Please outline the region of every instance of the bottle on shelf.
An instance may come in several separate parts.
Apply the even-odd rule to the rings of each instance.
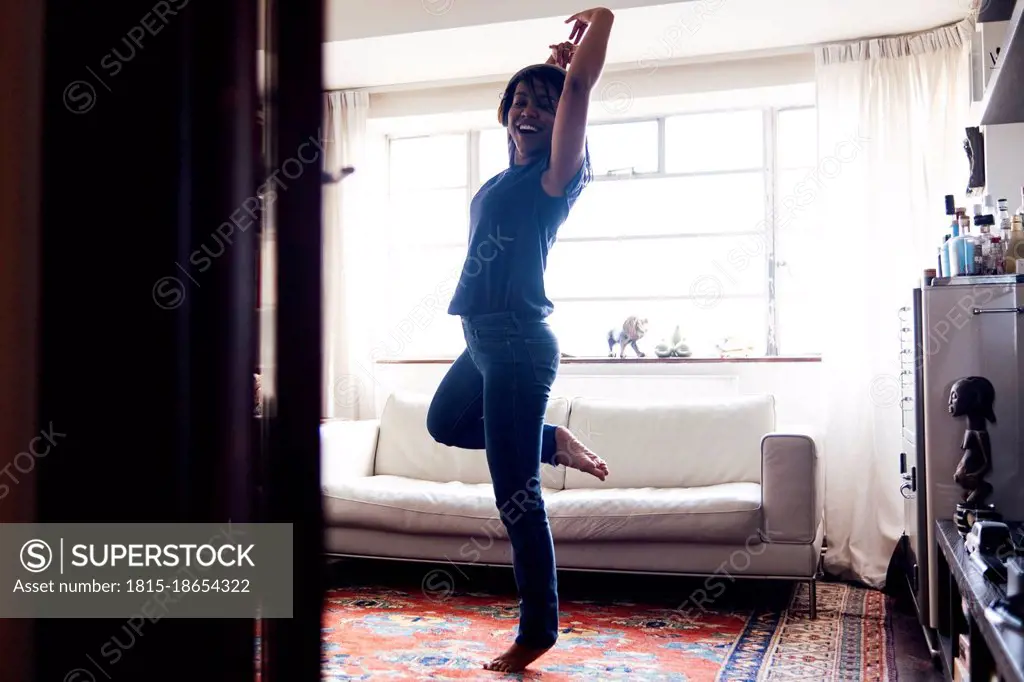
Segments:
[[[939,248],[939,277],[951,277],[948,243],[951,238],[952,234],[945,234],[943,243]]]
[[[938,277],[951,277],[949,262],[948,241],[958,232],[959,226],[959,219],[956,211],[954,195],[945,195],[945,212],[948,218],[949,222],[943,236],[943,240],[938,248]]]
[[[945,251],[945,262],[948,267],[944,271],[944,277],[952,277],[961,274],[959,266],[959,258],[956,249],[956,241],[960,235],[961,215],[962,209],[956,208],[954,214],[954,220],[952,221],[949,238],[944,242],[943,247]]]
[[[993,274],[1000,275],[1005,274],[1005,257],[1004,244],[1000,236],[992,236],[992,255],[994,262],[994,270]]]
[[[961,234],[964,239],[964,274],[969,275],[977,275],[982,274],[983,263],[982,258],[981,242],[978,233],[973,232],[969,222]],[[982,215],[977,217],[983,221],[985,217]]]
[[[1024,260],[1024,219],[1019,215],[1012,217],[1012,227],[1009,240],[1004,244],[1004,269],[1007,274],[1024,274],[1024,272],[1018,272],[1017,267],[1018,259]]]
[[[968,275],[967,244],[967,235],[970,229],[970,219],[963,213],[959,212],[963,209],[958,209],[959,217],[959,225],[954,231],[954,236],[947,242],[948,256],[950,268],[950,276],[954,277]],[[970,262],[973,266],[973,251],[970,255]]]
[[[998,211],[997,216],[999,231],[999,235],[1003,241],[1008,240],[1010,232],[1012,228],[1012,217],[1008,211],[1008,203],[1006,199],[1002,198],[998,200]]]
[[[974,254],[973,250],[974,242],[971,233],[971,220],[966,214],[966,208],[960,217],[960,236],[961,240],[958,247],[959,255],[959,270],[961,275],[971,275],[974,261]]]
[[[984,214],[976,217],[975,222],[978,232],[972,236],[975,244],[974,251],[974,266],[972,274],[981,275],[991,275],[996,274],[996,258],[994,250],[993,237],[991,231],[995,221],[991,214]]]
[[[983,199],[984,209],[983,214],[988,215],[994,215],[996,212],[996,202],[994,198],[990,194],[986,193]]]
[[[1021,216],[1024,220],[1024,186],[1021,189],[1021,203],[1015,214],[1016,215]]]

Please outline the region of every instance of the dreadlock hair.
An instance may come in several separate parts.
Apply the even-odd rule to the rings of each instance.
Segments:
[[[511,135],[507,133],[508,116],[518,84],[524,82],[536,104],[553,115],[555,111],[554,103],[542,107],[541,99],[537,97],[537,90],[544,91],[546,85],[560,98],[564,88],[567,73],[565,69],[553,64],[535,64],[522,69],[511,77],[502,94],[497,113],[499,123],[506,128],[508,153],[510,166],[514,164],[516,148]],[[593,174],[588,145],[585,138],[583,180],[584,186],[592,180]]]

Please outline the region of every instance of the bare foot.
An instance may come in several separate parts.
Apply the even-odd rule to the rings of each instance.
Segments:
[[[555,431],[556,451],[554,459],[556,463],[588,473],[604,481],[609,472],[606,462],[591,451],[566,427],[558,426]]]
[[[517,644],[513,644],[508,650],[488,663],[485,663],[483,667],[488,670],[500,672],[516,673],[521,672],[528,666],[546,652],[549,648],[539,649],[528,649]]]

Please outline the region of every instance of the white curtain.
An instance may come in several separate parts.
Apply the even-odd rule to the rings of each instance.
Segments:
[[[358,295],[361,289],[365,292],[370,275],[365,257],[366,234],[370,229],[367,195],[365,191],[366,129],[370,98],[366,92],[350,91],[325,92],[325,171],[334,173],[344,166],[353,166],[357,171],[339,182],[324,187],[323,203],[324,343],[324,416],[328,418],[360,419],[360,407],[369,379],[357,359],[366,354],[365,330],[370,329],[367,297]]]
[[[938,246],[948,221],[944,213],[944,194],[963,195],[969,172],[963,145],[969,110],[968,68],[973,18],[960,23],[919,34],[820,47],[816,54],[817,109],[819,120],[819,165],[815,183],[818,195],[814,203],[821,257],[816,305],[824,331],[823,370],[828,420],[824,443],[827,549],[824,566],[828,572],[876,587],[883,587],[889,561],[904,527],[903,500],[900,493],[899,459],[901,435],[899,308],[907,304],[925,268],[936,268]]]

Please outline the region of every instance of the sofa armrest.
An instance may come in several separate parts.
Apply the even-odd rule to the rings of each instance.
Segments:
[[[324,492],[349,480],[373,475],[379,427],[379,420],[361,420],[357,421],[335,420],[326,420],[321,425],[321,485]]]
[[[761,441],[763,537],[766,542],[808,544],[814,541],[823,518],[824,502],[822,491],[823,484],[818,450],[813,437],[796,432],[766,434]]]

